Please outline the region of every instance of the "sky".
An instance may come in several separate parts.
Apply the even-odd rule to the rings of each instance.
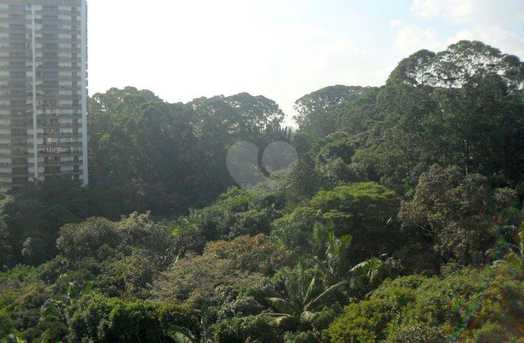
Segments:
[[[231,95],[242,92],[269,97],[277,102],[290,118],[293,113],[293,104],[301,96],[324,87],[337,84],[349,85],[376,86],[384,84],[389,74],[402,59],[421,49],[440,51],[450,44],[462,39],[480,40],[498,48],[503,52],[516,55],[524,61],[524,0],[235,0],[89,0],[89,80],[90,94],[105,91],[112,87],[134,86],[140,89],[149,89],[165,100],[171,102],[187,102],[200,96]]]

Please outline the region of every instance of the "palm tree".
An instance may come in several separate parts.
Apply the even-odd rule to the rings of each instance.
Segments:
[[[314,249],[316,252],[313,258],[317,268],[321,273],[323,277],[323,281],[325,285],[331,285],[342,279],[345,271],[344,264],[344,255],[351,243],[352,239],[351,235],[347,234],[337,238],[334,231],[333,225],[328,226],[327,229],[322,225],[316,224],[314,227]]]
[[[316,313],[321,310],[336,293],[342,287],[347,283],[344,279],[327,287],[322,287],[322,283],[318,281],[320,275],[318,271],[313,269],[306,270],[302,264],[300,264],[293,269],[286,270],[282,277],[281,281],[283,288],[279,291],[264,299],[275,312],[268,314],[274,317],[274,322],[276,326],[280,326],[289,325],[289,323],[305,325],[310,328]]]

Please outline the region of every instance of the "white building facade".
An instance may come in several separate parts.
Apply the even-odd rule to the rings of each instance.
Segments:
[[[88,181],[87,125],[87,5],[86,0],[0,0],[0,185],[5,186],[22,184],[51,177],[69,177],[86,185]]]

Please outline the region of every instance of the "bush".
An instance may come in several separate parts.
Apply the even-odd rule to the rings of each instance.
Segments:
[[[373,342],[379,340],[390,342],[437,342],[451,339],[479,341],[482,337],[487,342],[505,341],[524,335],[524,259],[515,255],[511,255],[493,267],[461,269],[441,278],[435,277],[407,276],[391,281],[387,281],[372,294],[369,299],[347,306],[343,314],[330,325],[329,332],[331,342]],[[500,336],[503,332],[508,339],[492,339]]]
[[[113,298],[108,298],[99,295],[85,296],[74,306],[74,311],[70,321],[70,328],[69,340],[74,341],[120,342],[172,342],[175,335],[184,335],[188,337],[198,337],[198,332],[195,328],[198,319],[193,316],[190,311],[182,307],[161,305],[153,303],[140,301],[127,302]]]
[[[474,336],[474,341],[478,343],[506,342],[510,340],[506,330],[501,326],[497,324],[489,322],[487,323],[479,329],[475,331]]]
[[[371,343],[385,338],[384,333],[388,323],[394,317],[394,309],[390,307],[383,301],[376,299],[370,299],[357,304],[351,304],[347,306],[343,314],[332,323],[329,329],[329,335],[332,342],[354,342]]]
[[[275,343],[282,342],[282,339],[279,333],[271,324],[271,318],[261,315],[236,318],[234,318],[222,321],[215,325],[212,328],[216,342],[221,343],[243,343],[247,341],[251,342],[266,343]]]
[[[14,329],[14,324],[11,319],[8,310],[5,308],[0,308],[0,340],[8,335],[13,333]]]
[[[265,275],[272,275],[276,269],[287,264],[287,255],[280,249],[273,246],[266,236],[261,234],[252,237],[246,236],[241,236],[229,241],[216,241],[208,243],[203,254],[194,256],[190,255],[179,260],[154,283],[154,290],[159,298],[181,302],[188,301],[198,306],[203,302],[209,301],[212,296],[216,294],[215,289],[218,285],[233,285],[238,288],[248,288],[260,283]]]
[[[431,327],[424,324],[416,323],[418,324],[413,324],[405,325],[401,327],[388,338],[387,343],[444,343],[448,342],[448,341],[439,328]]]
[[[184,251],[190,251],[201,253],[207,241],[230,239],[243,235],[253,235],[269,232],[271,222],[280,216],[285,203],[283,196],[277,193],[272,193],[262,189],[247,190],[236,188],[232,188],[221,196],[211,205],[202,209],[193,211],[188,215],[178,220],[176,226],[175,235],[178,249]]]
[[[394,225],[398,210],[399,202],[394,192],[374,182],[363,182],[339,186],[329,191],[320,191],[304,206],[296,208],[293,212],[273,222],[271,235],[284,246],[300,255],[309,255],[314,249],[314,229],[315,223],[325,226],[333,226],[337,237],[349,234],[353,237],[349,258],[355,263],[390,250],[394,244],[398,231]]]
[[[315,343],[319,342],[319,336],[314,333],[310,331],[306,331],[302,332],[296,332],[298,333],[287,332],[284,337],[284,342],[287,343]]]
[[[100,256],[99,252],[102,247],[115,248],[120,242],[120,238],[115,228],[115,224],[107,219],[101,218],[92,218],[79,224],[69,224],[64,226],[60,231],[60,236],[57,242],[57,246],[62,255],[73,261],[77,261],[86,257],[99,257],[103,260],[105,256]]]

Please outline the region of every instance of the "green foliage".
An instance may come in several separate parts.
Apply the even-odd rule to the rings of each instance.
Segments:
[[[445,341],[453,337],[466,340],[475,337],[494,337],[504,331],[503,342],[522,335],[522,302],[524,298],[523,285],[523,260],[510,256],[498,266],[481,269],[464,269],[440,279],[415,276],[402,277],[393,281],[386,282],[366,300],[348,306],[342,315],[330,327],[329,331],[332,342],[369,341],[385,340],[389,342],[411,341],[422,342]]]
[[[341,186],[337,187],[331,191],[321,191],[311,199],[311,205],[324,213],[324,218],[331,220],[336,224],[338,220],[349,220],[353,224],[367,225],[369,222],[372,226],[380,224],[371,224],[371,219],[366,216],[366,210],[372,211],[373,215],[379,218],[376,220],[381,224],[385,223],[395,211],[398,204],[395,195],[395,193],[376,183],[372,182],[366,182]]]
[[[384,338],[383,333],[389,320],[391,320],[390,308],[390,304],[381,302],[376,300],[370,300],[358,305],[354,304],[349,305],[342,316],[335,320],[335,322],[330,326],[329,330],[331,342],[374,342]]]
[[[496,342],[500,342],[507,341],[511,338],[507,336],[507,332],[500,325],[492,323],[487,323],[480,329],[476,331],[474,338],[475,342],[481,343]]]
[[[188,251],[201,252],[208,241],[233,238],[243,235],[255,235],[261,233],[268,233],[272,221],[280,216],[285,205],[285,200],[281,194],[271,192],[261,189],[246,190],[237,188],[232,188],[226,193],[220,196],[213,205],[197,210],[191,211],[189,215],[177,220],[175,236],[177,248],[181,251]]]
[[[353,158],[360,144],[358,137],[354,137],[343,131],[337,131],[319,142],[314,152],[315,158],[315,171],[318,176],[320,182],[323,186],[330,187],[335,186],[340,183],[353,182],[365,180],[368,176],[366,170],[363,170],[361,165],[353,163]]]
[[[311,150],[312,148],[311,142],[309,142],[308,136],[299,132],[294,137],[294,144],[298,154],[298,160],[294,168],[290,172],[284,185],[287,198],[291,204],[297,204],[308,199],[319,190],[321,183],[315,169],[315,160],[314,155]]]
[[[387,342],[394,343],[444,343],[449,341],[446,338],[438,328],[433,327],[422,324],[409,324],[401,327],[388,338]]]
[[[79,224],[71,224],[64,226],[61,230],[60,238],[58,239],[57,246],[64,256],[73,261],[88,257],[97,257],[99,250],[104,250],[105,246],[110,249],[114,249],[120,242],[120,238],[115,228],[114,223],[106,219],[100,218],[93,218]],[[101,256],[103,260],[106,256]]]
[[[391,74],[386,84],[377,94],[378,121],[366,134],[367,142],[353,161],[364,166],[370,175],[375,175],[386,185],[400,192],[410,191],[420,174],[436,163],[446,166],[458,163],[467,173],[478,173],[491,177],[501,178],[512,185],[522,178],[522,161],[521,154],[524,125],[521,114],[524,108],[516,89],[523,79],[523,64],[517,58],[502,54],[498,50],[479,42],[462,41],[437,54],[422,50],[403,60]],[[511,74],[506,77],[501,76],[502,70]],[[478,64],[482,60],[492,62],[485,64]]]
[[[386,278],[398,276],[402,269],[397,259],[393,258],[389,258],[384,261],[378,258],[372,258],[357,264],[351,268],[349,272],[350,280],[349,287],[350,285],[350,293],[353,298],[361,298],[368,294],[371,291],[378,287]]]
[[[338,85],[337,86],[327,87],[304,96],[295,102],[295,106],[297,110],[298,114],[295,118],[301,130],[308,134],[311,138],[316,139],[322,138],[335,131],[340,127],[348,128],[352,133],[364,131],[375,117],[375,111],[377,88],[367,87],[349,87]]]
[[[311,252],[314,245],[313,228],[318,216],[318,211],[310,207],[298,207],[292,212],[273,222],[272,226],[271,235],[278,243],[292,251],[296,251],[299,254],[306,254]]]
[[[215,342],[232,343],[243,343],[247,341],[261,343],[276,343],[281,342],[281,336],[275,331],[271,325],[271,319],[266,316],[260,315],[258,316],[250,316],[239,318],[233,318],[229,320],[221,322],[213,327],[214,336]]]
[[[15,329],[14,326],[13,322],[10,317],[7,311],[8,310],[4,308],[0,308],[0,338],[8,336],[8,335],[13,333]]]
[[[242,236],[229,241],[216,241],[208,244],[202,255],[189,255],[175,262],[167,272],[156,282],[155,291],[160,298],[181,302],[186,301],[202,307],[215,293],[216,288],[220,285],[232,285],[243,288],[253,286],[261,282],[263,276],[272,274],[278,268],[284,266],[287,262],[287,256],[283,251],[274,247],[263,234],[251,237]]]
[[[48,323],[41,321],[41,309],[50,295],[49,291],[41,280],[38,279],[38,274],[36,269],[31,267],[17,267],[7,272],[0,273],[0,312],[2,316],[1,322],[3,331],[0,339],[4,338],[8,334],[17,334],[21,337],[30,341],[35,340],[42,335]]]
[[[196,317],[189,311],[183,307],[169,306],[162,306],[154,303],[142,302],[124,302],[118,299],[105,298],[99,295],[85,296],[75,305],[70,321],[70,333],[68,339],[73,341],[122,342],[176,342],[177,337],[184,336],[191,339],[199,336],[195,324]]]
[[[339,239],[335,234],[334,230],[331,226],[327,230],[319,225],[314,227],[314,241],[315,245],[314,249],[315,253],[314,259],[316,268],[321,272],[324,282],[330,284],[335,283],[336,281],[341,279],[346,267],[345,258],[351,243],[352,239],[351,235],[347,234],[342,236]]]
[[[79,184],[70,180],[54,179],[49,179],[45,182],[37,185],[31,184],[23,188],[15,190],[1,196],[0,207],[1,216],[0,229],[0,247],[6,249],[0,258],[0,264],[12,267],[18,262],[35,265],[53,257],[56,253],[55,243],[58,236],[59,229],[63,224],[82,220],[92,212],[91,201],[91,195],[88,190],[81,188]]]
[[[338,282],[334,284],[326,285],[322,285],[319,273],[314,270],[307,270],[300,264],[293,269],[283,269],[276,274],[273,280],[273,286],[276,292],[280,296],[273,296],[266,299],[270,305],[277,313],[292,316],[307,321],[314,311],[318,311],[326,304],[326,300],[336,298],[338,291],[345,285],[345,281]]]
[[[400,213],[400,218],[405,224],[417,226],[433,237],[435,248],[445,260],[454,259],[461,263],[480,263],[483,259],[482,253],[492,244],[494,237],[492,227],[495,208],[493,208],[492,203],[498,203],[500,207],[505,209],[511,203],[514,196],[513,192],[508,192],[503,196],[500,190],[493,200],[490,195],[486,177],[476,174],[463,175],[460,169],[452,167],[446,169],[435,165],[420,177],[414,197],[411,201],[403,203]]]
[[[518,232],[519,241],[520,255],[524,256],[524,224],[523,222],[520,226],[519,233]]]
[[[370,257],[374,254],[384,253],[391,241],[387,241],[384,237],[394,237],[396,230],[394,223],[398,207],[398,200],[395,193],[382,186],[372,182],[365,182],[339,186],[330,191],[322,191],[316,194],[306,206],[297,208],[291,213],[277,220],[273,224],[272,236],[282,244],[293,251],[306,255],[314,250],[314,224],[318,223],[327,227],[332,224],[337,237],[349,234],[352,238],[353,248],[351,252],[352,257],[356,259]]]
[[[284,341],[286,343],[314,343],[318,342],[318,336],[313,333],[314,332],[308,331],[302,331],[300,332],[289,332],[285,334]]]
[[[79,224],[69,224],[62,229],[58,244],[60,256],[38,268],[19,267],[0,275],[0,309],[4,310],[10,320],[23,337],[31,341],[39,339],[45,341],[61,340],[69,334],[70,306],[74,307],[79,296],[94,289],[109,296],[117,296],[123,298],[147,298],[155,275],[174,260],[174,255],[170,250],[173,244],[172,237],[167,227],[152,222],[147,215],[134,214],[115,223],[105,219],[93,218]]]
[[[143,249],[147,255],[155,258],[157,263],[168,263],[174,258],[172,249],[173,239],[167,226],[153,222],[148,214],[140,214],[134,213],[118,222],[113,222],[103,218],[91,218],[81,223],[65,225],[60,231],[60,236],[57,241],[57,246],[62,256],[73,262],[78,262],[83,259],[92,258],[104,260],[112,256],[123,252],[129,254],[136,248]]]
[[[90,125],[91,177],[92,185],[108,207],[106,216],[137,211],[151,210],[155,215],[170,216],[183,213],[188,209],[208,203],[233,184],[224,163],[227,148],[239,140],[254,140],[279,130],[284,115],[276,103],[262,96],[256,97],[243,93],[228,97],[198,98],[187,104],[168,104],[149,91],[128,87],[124,89],[112,89],[102,94],[95,94],[90,102]]]

